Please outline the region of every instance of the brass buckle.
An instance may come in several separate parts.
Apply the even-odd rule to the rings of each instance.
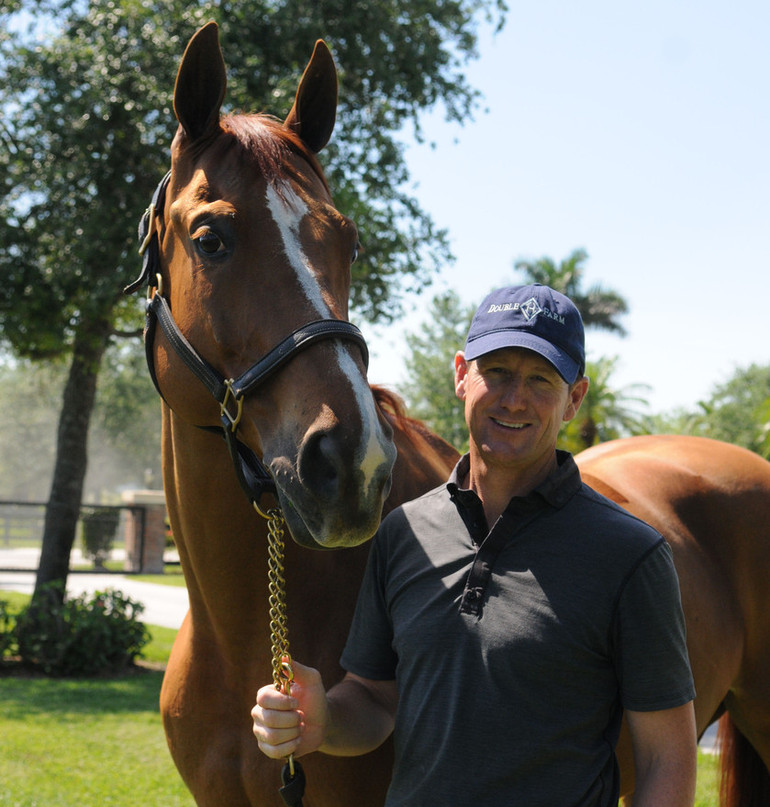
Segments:
[[[234,380],[232,378],[225,381],[226,392],[223,399],[220,404],[220,412],[223,420],[229,421],[231,432],[235,432],[242,416],[243,397],[236,394],[233,388]],[[228,405],[231,399],[235,402],[237,409],[235,416],[231,414],[228,408]]]

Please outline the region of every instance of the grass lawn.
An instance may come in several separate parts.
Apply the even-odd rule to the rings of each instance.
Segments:
[[[193,807],[194,801],[180,779],[167,749],[158,711],[158,699],[163,672],[143,672],[112,679],[84,680],[60,680],[44,678],[0,677],[0,804],[22,807],[135,807],[139,805],[162,805],[166,807]]]
[[[193,799],[181,781],[167,749],[158,707],[163,671],[142,669],[112,678],[82,679],[53,679],[40,676],[10,675],[0,667],[0,804],[12,807],[135,807],[141,805],[172,807],[194,807]],[[165,663],[177,631],[148,625],[153,638],[144,650],[147,662]],[[11,610],[16,610],[28,601],[28,596],[0,591],[0,599],[9,602]]]
[[[695,804],[695,807],[718,807],[719,803],[719,796],[718,757],[712,754],[705,754],[700,751],[698,753],[698,773]]]
[[[50,679],[45,677],[8,675],[0,666],[0,804],[17,807],[194,807],[194,802],[179,777],[167,749],[158,708],[158,700],[163,672],[146,669],[113,678],[91,679]],[[716,757],[699,753],[697,807],[718,807]],[[148,625],[153,638],[145,649],[146,662],[162,663],[167,661],[176,630]],[[14,612],[29,600],[27,596],[0,591],[0,600],[7,601]]]

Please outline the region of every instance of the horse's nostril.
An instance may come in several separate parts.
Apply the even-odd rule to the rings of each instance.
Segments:
[[[314,491],[318,498],[329,500],[337,496],[340,483],[340,473],[343,463],[339,450],[337,442],[329,432],[319,431],[308,436],[303,442],[298,459],[298,475],[301,482],[304,486]]]

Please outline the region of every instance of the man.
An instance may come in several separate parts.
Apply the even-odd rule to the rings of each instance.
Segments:
[[[603,807],[618,803],[619,777],[614,751],[624,711],[633,740],[636,779],[634,807],[686,807],[694,801],[696,746],[692,680],[687,657],[678,584],[669,546],[656,531],[582,484],[572,456],[555,448],[560,425],[574,418],[586,393],[583,320],[571,300],[547,287],[536,285],[495,290],[474,315],[464,350],[455,357],[455,392],[464,403],[471,445],[446,484],[389,514],[375,537],[354,620],[341,661],[348,675],[326,694],[318,672],[296,663],[291,697],[268,686],[258,691],[253,730],[264,753],[275,758],[318,750],[339,756],[366,753],[394,732],[396,760],[386,807],[447,806]]]

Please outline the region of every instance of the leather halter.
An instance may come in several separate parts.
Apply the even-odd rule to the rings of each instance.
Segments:
[[[147,286],[146,320],[144,334],[146,358],[150,374],[157,391],[163,397],[155,371],[153,349],[156,324],[160,326],[168,341],[186,365],[204,385],[219,404],[221,413],[221,429],[231,455],[239,482],[255,506],[264,493],[277,494],[274,480],[260,458],[236,437],[244,397],[256,389],[304,349],[323,339],[344,339],[355,342],[361,351],[364,365],[368,367],[368,350],[361,331],[349,321],[331,319],[323,319],[311,322],[295,330],[236,379],[226,379],[197,352],[178,327],[163,293],[160,270],[160,250],[155,221],[157,215],[163,215],[166,191],[171,175],[170,170],[158,184],[150,205],[142,216],[138,231],[143,268],[138,278],[123,290],[128,295],[143,286]],[[219,428],[201,426],[204,430],[220,432]]]

